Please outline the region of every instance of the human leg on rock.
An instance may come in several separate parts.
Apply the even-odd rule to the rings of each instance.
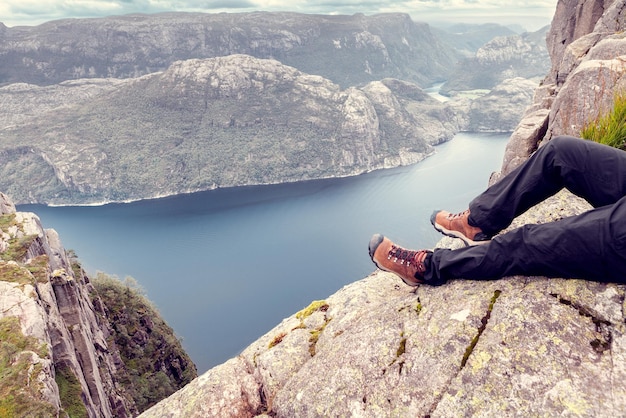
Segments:
[[[626,175],[626,153],[617,149],[571,137],[557,137],[541,148],[526,162],[472,201],[469,210],[455,215],[441,211],[435,212],[431,219],[436,229],[448,235],[460,237],[468,244],[481,243],[485,245],[467,247],[458,250],[442,249],[414,251],[401,248],[382,235],[373,235],[369,245],[370,257],[379,268],[396,273],[408,284],[415,285],[420,283],[441,284],[451,278],[480,279],[493,279],[513,275],[535,275],[626,282]],[[594,209],[585,213],[554,222],[536,225],[527,225],[491,239],[489,238],[508,226],[515,217],[563,188],[589,201]]]
[[[469,205],[469,209],[456,215],[445,211],[434,211],[431,221],[435,229],[447,235],[463,239],[469,245],[482,243],[508,226],[512,220],[533,206],[565,188],[586,200],[594,207],[598,207],[614,203],[626,194],[626,153],[612,147],[568,136],[560,136],[553,139],[543,146],[525,162],[474,199]]]

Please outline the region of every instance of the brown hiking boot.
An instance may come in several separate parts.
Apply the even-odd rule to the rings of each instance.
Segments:
[[[445,235],[463,240],[468,245],[477,245],[487,243],[491,238],[482,232],[480,228],[470,225],[468,221],[470,213],[469,209],[462,212],[455,214],[445,211],[435,211],[431,216],[431,222],[435,229]]]
[[[371,239],[369,245],[369,253],[372,260],[377,267],[382,270],[394,273],[400,277],[408,286],[416,286],[424,281],[424,274],[426,270],[424,262],[427,256],[431,251],[424,250],[418,251],[408,250],[397,246],[384,236],[376,233]]]

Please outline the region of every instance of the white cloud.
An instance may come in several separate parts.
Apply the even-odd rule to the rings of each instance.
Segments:
[[[74,17],[100,17],[115,14],[140,13],[153,13],[165,11],[220,12],[241,12],[258,10],[329,14],[344,14],[363,13],[367,15],[378,13],[397,12],[408,13],[416,21],[448,21],[514,23],[525,25],[529,30],[534,30],[549,23],[556,7],[557,0],[530,0],[524,1],[504,0],[317,0],[3,0],[0,4],[0,20],[8,26],[41,24],[46,21]]]

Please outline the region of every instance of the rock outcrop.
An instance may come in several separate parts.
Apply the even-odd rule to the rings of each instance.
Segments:
[[[535,93],[534,101],[529,107],[508,144],[503,163],[502,174],[510,172],[533,152],[542,142],[557,135],[566,134],[577,136],[584,125],[611,108],[615,92],[623,90],[626,83],[624,61],[626,54],[626,39],[623,30],[626,25],[624,14],[625,4],[621,1],[568,1],[559,1],[550,31],[547,37],[552,63],[551,70]]]
[[[362,417],[449,416],[566,416],[605,417],[622,416],[626,407],[626,285],[539,277],[511,277],[493,281],[452,281],[441,287],[420,286],[413,292],[393,275],[378,271],[363,280],[351,284],[325,300],[318,301],[284,321],[231,360],[212,369],[181,390],[144,413],[142,417],[270,416],[277,417],[357,416]],[[617,64],[626,56],[623,40],[625,1],[560,0],[549,35],[552,69],[536,92],[534,100],[512,136],[500,172],[492,181],[515,167],[543,142],[558,134],[576,134],[584,122],[611,103],[613,92],[622,86],[623,73]],[[588,204],[563,191],[517,218],[511,228],[528,223],[550,222],[590,209]],[[446,238],[438,245],[452,247],[460,244]],[[581,16],[580,10],[595,11]]]
[[[2,221],[2,245],[4,249],[0,255],[1,277],[1,315],[3,322],[17,317],[20,332],[40,345],[39,353],[31,351],[19,352],[3,360],[10,362],[24,362],[24,375],[20,378],[37,383],[29,395],[30,401],[49,403],[57,412],[70,405],[64,405],[59,392],[59,385],[77,388],[77,395],[84,400],[84,410],[88,416],[131,416],[134,411],[133,403],[124,397],[116,387],[113,378],[119,367],[107,344],[108,330],[97,318],[87,291],[86,277],[75,275],[71,264],[54,231],[44,230],[35,214],[17,212],[3,193],[0,198],[3,202]],[[17,382],[3,382],[4,386]]]
[[[535,277],[516,277],[484,282],[456,280],[441,287],[420,286],[414,292],[391,274],[378,271],[368,277],[345,287],[325,300],[316,302],[284,321],[247,348],[238,356],[212,369],[169,398],[143,413],[141,417],[308,417],[331,416],[388,417],[426,416],[437,417],[464,416],[575,416],[606,417],[619,416],[626,407],[626,335],[624,308],[625,285]],[[554,220],[587,209],[588,205],[562,193],[518,219],[513,227],[529,222]],[[452,247],[459,244],[447,239],[440,244]]]
[[[0,381],[0,409],[5,416],[63,416],[118,417],[135,416],[138,412],[135,402],[123,385],[127,371],[112,337],[115,333],[107,317],[107,312],[85,273],[75,261],[69,257],[55,231],[43,228],[37,216],[32,213],[16,212],[13,204],[7,196],[0,192],[0,367],[3,371]]]

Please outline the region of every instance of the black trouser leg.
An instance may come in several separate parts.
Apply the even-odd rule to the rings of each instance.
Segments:
[[[452,278],[479,279],[492,279],[515,275],[536,275],[552,277],[579,278],[626,283],[626,197],[622,197],[617,203],[596,208],[580,215],[569,217],[552,223],[527,225],[496,237],[487,244],[454,250],[436,248],[429,260],[426,278],[433,284],[438,284]]]
[[[588,201],[594,208],[614,203],[626,194],[626,152],[611,147],[572,137],[561,136],[554,138],[543,146],[524,163],[476,198],[470,204],[470,223],[481,228],[486,233],[492,235],[506,228],[515,217],[523,213],[531,207],[565,188]]]

